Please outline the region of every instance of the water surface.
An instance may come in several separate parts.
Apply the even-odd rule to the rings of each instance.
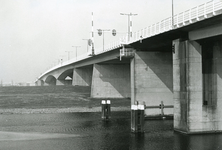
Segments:
[[[101,149],[104,150],[108,149],[115,150],[128,150],[132,149],[145,150],[213,150],[222,149],[222,134],[191,135],[185,135],[177,133],[173,131],[173,120],[147,120],[145,123],[145,134],[134,134],[130,132],[130,112],[112,112],[112,116],[111,121],[105,122],[100,119],[101,113],[95,112],[93,113],[72,113],[50,114],[13,114],[1,115],[0,120],[0,146],[1,150],[7,149],[38,150],[65,150],[69,149],[84,150],[97,150]]]

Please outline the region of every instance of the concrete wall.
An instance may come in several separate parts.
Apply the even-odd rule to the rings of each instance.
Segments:
[[[91,86],[92,80],[92,74],[93,68],[91,65],[91,67],[75,68],[73,74],[73,80],[72,85],[85,86]]]
[[[173,105],[173,84],[172,71],[173,73],[172,66],[172,56],[171,52],[136,52],[134,57],[131,61],[131,93],[132,93],[131,97],[132,105],[135,101],[139,101],[140,103],[144,102],[148,106],[159,106],[162,100],[164,103],[164,105]],[[145,115],[157,115],[161,114],[161,110],[159,109],[146,109],[145,113],[147,114]],[[164,109],[164,113],[167,114],[173,114],[173,109]]]
[[[130,97],[130,65],[128,64],[112,64],[114,65],[106,64],[94,64],[93,71],[92,81],[91,92],[91,97],[96,98],[126,98]]]
[[[221,88],[222,82],[221,78],[222,76],[221,45],[219,46],[214,43],[208,43],[202,46],[198,43],[194,41],[186,41],[174,40],[175,48],[175,52],[173,55],[173,64],[174,106],[174,129],[178,131],[187,133],[206,132],[212,132],[222,130],[222,112],[220,108],[222,105],[222,92]],[[208,52],[214,53],[211,58],[201,57],[204,56],[209,56]]]

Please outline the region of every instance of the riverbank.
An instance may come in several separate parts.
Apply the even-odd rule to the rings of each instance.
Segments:
[[[44,113],[63,113],[84,112],[101,112],[101,99],[90,98],[90,87],[72,86],[35,86],[33,87],[0,87],[0,114],[21,114]],[[120,99],[111,99],[111,111],[130,111],[130,99],[124,98]]]
[[[0,114],[36,114],[40,113],[38,114],[45,113],[66,113],[83,112],[101,112],[101,107],[95,107],[91,108],[83,107],[72,107],[68,108],[52,108],[36,109],[19,108],[11,109],[0,109]],[[111,111],[130,111],[130,107],[111,107]]]

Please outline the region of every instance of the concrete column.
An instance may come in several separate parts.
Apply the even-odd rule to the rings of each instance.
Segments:
[[[73,80],[72,85],[85,86],[91,86],[92,79],[92,75],[93,67],[85,67],[81,68],[75,68],[73,74]]]
[[[173,53],[173,68],[174,102],[174,129],[178,131],[187,133],[200,131],[202,127],[201,123],[202,107],[202,61],[201,46],[197,42],[193,41],[186,41],[174,40],[175,49],[175,53]]]
[[[93,69],[92,83],[91,90],[91,97],[96,98],[126,98],[130,97],[130,65],[128,64],[112,64],[114,65],[106,64],[94,64]]]
[[[176,49],[173,55],[173,64],[174,78],[173,76],[174,84],[174,129],[180,132],[188,133],[209,132],[213,132],[222,131],[222,109],[221,111],[222,103],[222,58],[222,46],[220,42],[205,41],[208,42],[201,45],[194,41],[185,41],[175,40],[174,42]]]
[[[221,110],[222,106],[222,45],[221,41],[217,43],[215,43],[213,48],[215,52],[215,53],[214,57],[215,55],[216,65],[216,80],[217,82],[216,86],[217,90],[217,94],[216,98],[217,98],[216,104],[217,112],[217,123],[215,125],[217,126],[213,129],[217,130],[222,131],[222,108]]]
[[[173,89],[173,85],[172,80],[173,82],[172,73],[172,56],[171,52],[136,52],[134,57],[131,61],[131,97],[132,105],[135,101],[139,101],[141,103],[145,102],[146,105],[151,106],[159,106],[162,100],[164,103],[164,105],[173,105],[173,95],[172,93]],[[161,110],[159,109],[146,109],[145,114],[148,115],[157,115],[161,114]],[[165,114],[173,114],[173,109],[166,109],[164,110]]]
[[[37,86],[44,86],[44,81],[42,80],[37,80],[36,85]]]
[[[217,41],[219,42],[209,42],[205,44],[203,44],[203,105],[202,120],[201,125],[202,123],[202,130],[204,131],[211,132],[222,131],[222,109],[221,111],[222,105],[222,50],[222,46],[221,41]]]

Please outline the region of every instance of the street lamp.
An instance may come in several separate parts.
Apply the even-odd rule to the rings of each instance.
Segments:
[[[70,58],[70,52],[73,52],[71,51],[64,51],[68,53],[68,61]]]
[[[131,16],[134,16],[138,14],[134,14],[130,13],[128,14],[124,13],[120,13],[120,15],[127,15],[128,17],[128,43],[130,41],[130,37],[132,37],[132,23]]]
[[[81,40],[86,40],[87,42],[87,54],[88,52],[88,44],[90,39],[83,39]]]
[[[103,52],[104,50],[104,31],[110,31],[110,29],[97,29],[98,31],[99,36],[103,35]]]
[[[77,59],[77,48],[82,47],[80,46],[71,46],[76,48],[76,61]]]
[[[172,29],[174,29],[174,7],[173,0],[172,1]]]

